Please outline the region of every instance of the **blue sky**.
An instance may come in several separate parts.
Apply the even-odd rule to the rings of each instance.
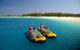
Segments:
[[[50,12],[56,12],[69,13],[80,13],[80,0],[0,0],[0,15],[9,15],[7,14],[16,15],[20,15],[28,13],[41,12],[41,13]]]

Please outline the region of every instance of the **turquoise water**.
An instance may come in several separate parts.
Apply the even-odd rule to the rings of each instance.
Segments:
[[[48,19],[34,18],[0,18],[0,50],[79,50],[80,48],[80,23],[78,22],[72,22],[57,20]],[[57,34],[57,38],[47,38],[47,41],[44,43],[35,43],[31,42],[25,37],[24,33],[28,30],[28,26],[30,25],[35,26],[38,28],[40,25],[41,24],[45,25],[50,26],[50,30],[55,33]]]

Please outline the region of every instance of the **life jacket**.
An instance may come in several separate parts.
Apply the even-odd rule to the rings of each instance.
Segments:
[[[33,30],[36,30],[36,28],[33,28]]]
[[[42,27],[44,26],[40,26],[40,29],[44,28]]]
[[[30,32],[32,29],[32,27],[30,27],[29,30]]]

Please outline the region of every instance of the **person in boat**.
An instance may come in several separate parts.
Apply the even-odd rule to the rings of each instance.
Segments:
[[[33,30],[36,30],[36,27],[34,26]]]
[[[48,27],[44,26],[44,30],[45,29]]]
[[[31,38],[29,39],[35,39],[37,35],[34,31],[33,31],[31,26],[29,26],[28,34],[26,34],[30,37],[33,37]],[[34,30],[36,29],[35,27]]]
[[[42,25],[41,23],[40,27],[40,31],[44,31],[45,30],[43,26]]]
[[[35,26],[34,25],[33,32],[37,33],[37,36],[40,37],[43,35],[37,30]]]
[[[32,33],[31,35],[32,31],[32,27],[30,25],[26,35],[29,37],[31,37]]]
[[[46,29],[49,30],[49,26],[47,26]]]
[[[28,32],[30,35],[32,31],[33,31],[31,26],[29,26]]]
[[[33,32],[37,32],[36,33],[38,32],[35,26],[34,25]]]
[[[32,31],[32,28],[30,25],[29,30],[28,32],[32,35],[36,35],[36,34],[33,30],[37,31],[36,30],[36,28],[35,26]]]
[[[42,23],[40,26],[40,30],[43,28]]]
[[[40,24],[40,29],[39,29],[42,34],[45,35],[47,34],[45,33],[47,33],[45,28],[41,25]],[[45,27],[46,27],[46,26],[45,25]]]
[[[30,25],[29,27],[29,31],[27,32],[31,32],[32,31],[32,27]]]
[[[47,34],[51,32],[49,29],[49,26],[46,27]]]
[[[42,23],[38,29],[40,32],[43,28]]]

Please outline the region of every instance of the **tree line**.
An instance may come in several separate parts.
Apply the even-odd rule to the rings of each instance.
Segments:
[[[66,13],[30,13],[28,14],[24,14],[21,16],[60,16],[58,17],[63,16],[76,16],[80,17],[80,14],[76,14]]]

